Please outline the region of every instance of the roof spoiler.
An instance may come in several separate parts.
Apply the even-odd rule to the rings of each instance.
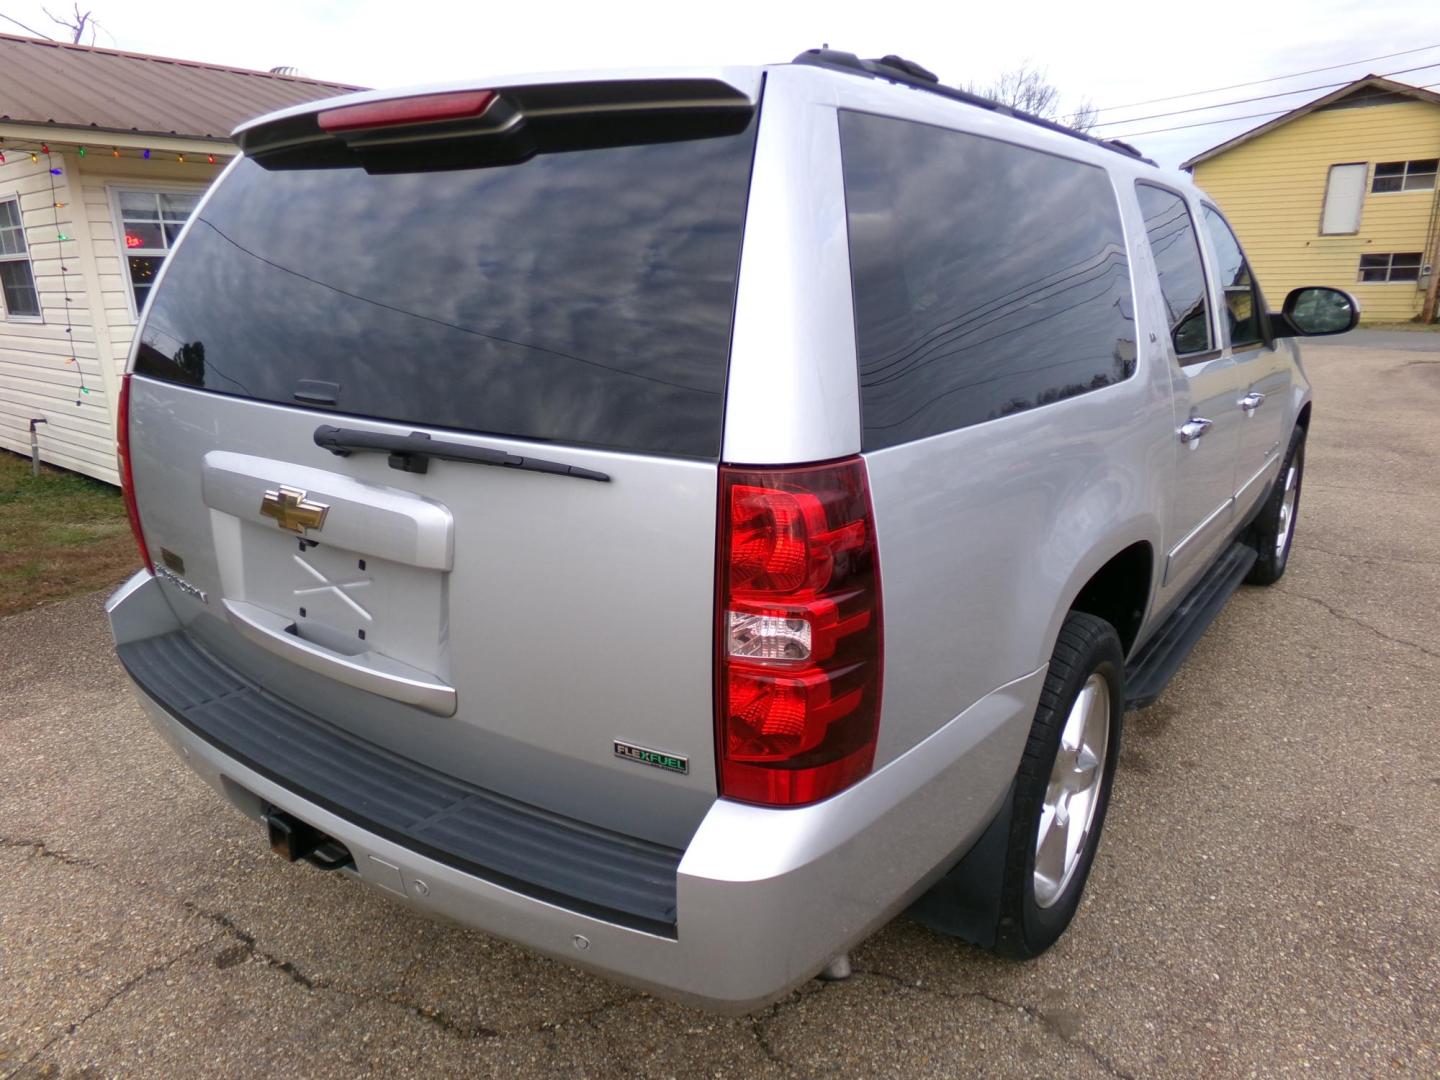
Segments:
[[[668,141],[736,133],[752,120],[758,95],[720,76],[657,76],[551,82],[356,95],[285,111],[241,127],[235,134],[244,153],[267,169],[361,167],[372,173],[406,172],[514,163],[542,153]],[[374,117],[370,123],[334,122],[341,113]]]

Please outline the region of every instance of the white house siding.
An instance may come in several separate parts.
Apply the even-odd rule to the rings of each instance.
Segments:
[[[6,143],[6,163],[0,166],[0,199],[18,193],[42,311],[42,320],[7,318],[0,322],[0,447],[29,455],[29,421],[34,418],[47,421],[38,427],[40,460],[115,483],[114,418],[119,381],[134,334],[135,321],[110,190],[113,186],[148,190],[203,190],[220,170],[189,154],[182,165],[157,147],[151,160],[130,157],[114,158],[95,148],[82,159],[71,146],[61,150],[52,139],[52,159],[31,163],[28,154]],[[51,195],[51,166],[62,169]],[[89,392],[81,394],[77,363]],[[62,252],[66,271],[63,288],[60,273]],[[70,238],[57,243],[59,232]],[[65,332],[68,306],[70,333]]]
[[[0,166],[0,198],[18,194],[42,315],[40,320],[6,317],[0,324],[0,446],[28,455],[30,419],[45,419],[38,428],[42,460],[115,482],[112,414],[113,380],[103,371],[97,357],[94,323],[82,271],[82,243],[74,227],[77,208],[70,157],[58,152],[31,164],[28,152],[6,145],[6,163]],[[81,394],[77,363],[90,393]],[[62,169],[62,176],[51,177],[50,167]],[[61,279],[62,257],[69,272]],[[72,239],[58,241],[61,232]],[[74,355],[77,364],[65,362]]]

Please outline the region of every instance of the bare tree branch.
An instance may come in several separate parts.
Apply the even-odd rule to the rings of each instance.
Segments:
[[[1090,99],[1084,98],[1079,102],[1074,111],[1062,122],[1074,129],[1083,133],[1089,133],[1098,121],[1098,110]]]
[[[1083,132],[1093,127],[1097,119],[1097,109],[1085,98],[1068,114],[1061,113],[1061,91],[1048,80],[1048,74],[1044,69],[1032,67],[1027,60],[1017,68],[1006,72],[988,86],[971,83],[965,88],[969,91],[1042,118],[1059,122]]]
[[[94,44],[97,24],[93,18],[93,11],[88,11],[81,13],[77,0],[73,5],[73,20],[55,15],[46,8],[42,7],[42,11],[56,24],[65,28],[72,34],[71,42],[79,45],[88,29],[90,36],[90,44]]]
[[[1004,104],[1047,118],[1053,118],[1058,108],[1059,90],[1048,82],[1044,71],[1032,68],[1023,63],[1019,68],[1002,74],[994,85],[993,96]]]

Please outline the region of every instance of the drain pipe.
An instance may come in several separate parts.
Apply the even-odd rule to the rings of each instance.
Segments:
[[[49,422],[43,418],[31,418],[29,422],[29,431],[32,462],[32,477],[38,477],[40,473],[40,465],[38,435],[37,426]]]

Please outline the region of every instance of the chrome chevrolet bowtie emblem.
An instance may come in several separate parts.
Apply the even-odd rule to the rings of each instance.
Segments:
[[[308,530],[321,530],[329,508],[328,505],[308,500],[306,491],[282,486],[277,490],[266,491],[262,500],[261,514],[274,519],[279,527],[304,536]]]

